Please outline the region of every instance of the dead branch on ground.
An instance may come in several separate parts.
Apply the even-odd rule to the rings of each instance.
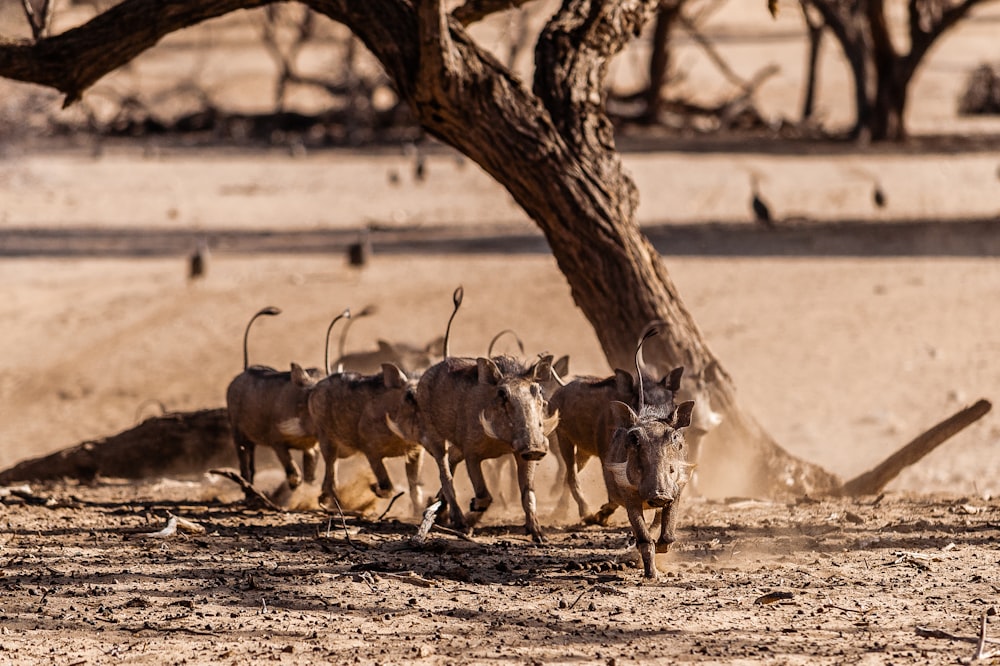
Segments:
[[[913,465],[939,446],[962,430],[987,414],[991,408],[991,403],[983,398],[973,405],[962,410],[934,426],[911,441],[874,468],[845,483],[831,494],[842,496],[872,495],[878,493],[907,467]]]

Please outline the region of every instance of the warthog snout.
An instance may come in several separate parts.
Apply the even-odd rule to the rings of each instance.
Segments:
[[[671,502],[673,498],[668,495],[663,494],[659,494],[645,501],[650,507],[655,508],[660,508],[664,507]]]
[[[543,450],[527,450],[520,454],[522,458],[527,461],[538,461],[542,459],[547,453]]]

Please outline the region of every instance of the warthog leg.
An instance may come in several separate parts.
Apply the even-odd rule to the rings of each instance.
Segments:
[[[452,528],[461,531],[466,529],[465,517],[458,503],[454,487],[453,473],[454,467],[461,459],[461,453],[455,447],[445,448],[443,441],[438,444],[424,447],[431,452],[438,466],[441,485],[440,495],[448,507]]]
[[[558,438],[559,451],[566,468],[566,484],[578,506],[579,516],[583,518],[589,515],[589,508],[581,490],[578,472],[590,457],[579,456],[582,460],[578,460],[578,448],[574,442],[566,437]]]
[[[526,533],[531,535],[534,542],[542,544],[545,540],[537,516],[537,502],[534,487],[534,477],[538,462],[525,460],[519,456],[515,456],[522,506],[524,510],[526,520],[525,527]]]
[[[655,552],[650,531],[645,521],[641,505],[626,507],[628,515],[636,541],[637,546],[644,568],[644,578],[654,580],[658,577],[655,563]]]
[[[423,486],[420,478],[420,474],[423,462],[423,448],[416,448],[406,455],[406,459],[405,466],[407,478],[414,515],[419,516],[423,510]]]
[[[316,475],[319,459],[319,446],[314,446],[303,451],[303,475],[306,482],[311,483],[316,480]]]
[[[294,461],[291,456],[290,448],[286,445],[281,443],[272,444],[272,446],[278,459],[285,471],[289,487],[294,490],[301,484],[302,480],[301,472],[298,466]]]
[[[475,495],[470,504],[470,511],[465,520],[470,527],[478,524],[485,512],[492,503],[493,498],[488,489],[482,469],[482,460],[477,457],[466,457],[467,470]]]
[[[240,471],[241,475],[247,482],[252,483],[255,475],[255,463],[254,459],[255,445],[244,433],[234,426],[232,430],[233,432],[233,437],[240,465]]]
[[[394,488],[385,466],[382,458],[376,454],[372,453],[365,453],[371,468],[376,478],[376,483],[372,485],[372,491],[379,497],[384,499],[392,496]]]
[[[605,526],[607,526],[611,516],[615,512],[619,505],[614,502],[610,501],[605,504],[595,513],[584,518],[584,524],[595,524]]]
[[[679,514],[678,507],[680,498],[678,496],[661,510],[659,517],[660,521],[660,533],[656,545],[656,552],[667,552],[676,539],[675,535],[677,519]]]
[[[331,441],[325,433],[320,432],[318,438],[325,463],[324,477],[319,502],[321,506],[331,509],[335,508],[337,504],[334,499],[340,500],[336,495],[337,477],[336,467],[338,451],[336,444]]]

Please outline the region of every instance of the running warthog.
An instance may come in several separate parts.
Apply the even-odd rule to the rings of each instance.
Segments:
[[[366,457],[377,480],[372,489],[381,498],[392,496],[393,485],[383,462],[385,458],[405,456],[407,478],[414,512],[419,513],[423,508],[422,490],[419,477],[424,448],[419,444],[417,405],[414,395],[415,380],[410,379],[395,365],[383,364],[381,373],[370,375],[351,373],[334,373],[317,383],[310,393],[307,406],[326,462],[320,504],[331,508],[337,503],[336,460],[360,453]]]
[[[612,419],[615,428],[609,442],[601,447],[600,455],[609,501],[600,511],[605,521],[618,506],[625,506],[647,579],[656,579],[655,552],[666,552],[674,541],[680,495],[688,480],[691,466],[686,462],[684,436],[680,429],[690,425],[694,401],[683,402],[668,412],[659,406],[643,405],[637,414],[628,404],[616,401],[611,404]],[[659,509],[660,534],[654,546],[643,513],[644,509]]]
[[[443,494],[454,528],[462,530],[473,527],[492,502],[481,467],[483,460],[513,453],[516,462],[521,499],[526,518],[526,530],[536,542],[543,539],[537,517],[534,476],[537,463],[548,450],[547,436],[558,421],[558,414],[548,416],[540,382],[550,378],[552,357],[547,355],[529,368],[508,356],[491,358],[465,358],[447,357],[427,370],[418,383],[416,397],[420,415],[422,443],[438,464]],[[452,477],[455,466],[464,459],[475,493],[469,517],[465,517],[457,501]]]
[[[321,371],[314,369],[307,370],[292,362],[290,371],[280,371],[260,365],[249,366],[247,344],[250,328],[258,317],[280,315],[280,308],[270,307],[258,311],[247,324],[243,339],[244,370],[232,380],[227,389],[227,409],[234,441],[240,464],[240,471],[245,480],[252,483],[255,475],[255,445],[263,445],[273,448],[285,471],[289,486],[294,489],[300,485],[304,476],[306,481],[314,480],[319,454],[318,443],[308,410],[308,393],[322,376]],[[303,472],[291,458],[290,449],[302,450],[303,456]]]
[[[549,409],[560,413],[559,424],[551,436],[553,450],[562,458],[560,468],[565,467],[565,483],[557,483],[561,510],[565,510],[567,488],[577,503],[580,517],[589,518],[589,509],[581,491],[578,473],[592,457],[597,456],[603,443],[608,441],[615,427],[615,422],[609,406],[614,401],[622,402],[637,410],[640,392],[650,404],[668,412],[674,408],[674,394],[679,389],[683,368],[679,367],[657,381],[637,368],[638,380],[622,369],[616,369],[614,375],[604,379],[587,376],[579,377],[556,389],[549,400]]]

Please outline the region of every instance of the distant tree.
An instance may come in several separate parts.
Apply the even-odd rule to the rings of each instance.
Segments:
[[[894,41],[891,34],[885,0],[801,0],[806,10],[812,8],[822,16],[823,21],[838,41],[845,55],[853,77],[856,118],[851,133],[853,137],[870,139],[874,141],[898,141],[907,137],[904,118],[910,83],[919,66],[935,42],[968,15],[972,8],[993,0],[907,0],[905,5],[906,31],[905,48]]]

